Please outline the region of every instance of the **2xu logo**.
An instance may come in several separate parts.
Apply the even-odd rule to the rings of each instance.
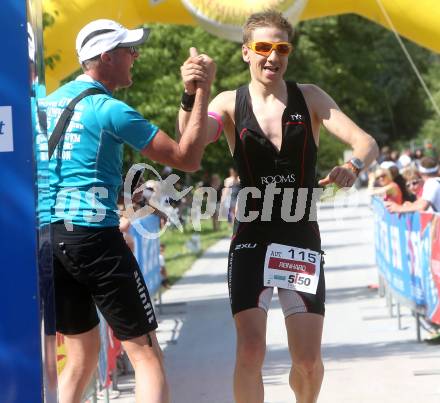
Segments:
[[[237,244],[235,247],[235,250],[246,249],[253,249],[257,247],[257,243],[245,243],[241,244]]]

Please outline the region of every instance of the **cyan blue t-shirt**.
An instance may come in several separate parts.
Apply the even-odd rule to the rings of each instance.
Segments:
[[[123,144],[127,143],[136,150],[140,150],[147,146],[158,132],[158,127],[148,121],[132,108],[123,102],[113,98],[110,93],[101,83],[94,81],[88,75],[81,75],[77,79],[66,84],[39,102],[47,114],[47,130],[50,137],[62,112],[69,102],[80,93],[88,88],[95,87],[102,89],[107,93],[85,97],[77,104],[71,121],[64,135],[61,139],[49,163],[51,210],[52,222],[63,220],[77,225],[99,227],[119,226],[119,218],[117,207],[117,196],[122,183]]]
[[[45,130],[45,116],[39,113],[41,108],[38,108],[39,101],[44,98],[46,94],[45,86],[43,86],[36,81],[32,83],[31,100],[32,124],[34,135],[34,144],[35,154],[37,187],[38,191],[37,209],[37,218],[38,226],[40,229],[50,224],[51,216],[50,207],[51,207],[49,187],[48,154],[48,147],[47,134]]]

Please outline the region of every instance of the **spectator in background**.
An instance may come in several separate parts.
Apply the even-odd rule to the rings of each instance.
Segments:
[[[219,216],[220,204],[222,196],[223,185],[220,176],[217,174],[213,174],[211,177],[210,185],[216,192],[216,206],[215,211],[212,217],[213,229],[216,232],[219,228]]]
[[[377,157],[377,161],[379,164],[385,161],[389,161],[390,159],[390,151],[391,151],[389,146],[383,146],[380,151],[380,154],[378,158]]]
[[[429,157],[423,157],[420,163],[419,171],[424,181],[423,190],[421,198],[412,203],[405,203],[405,205],[399,205],[390,201],[384,204],[390,212],[401,213],[405,212],[424,211],[430,209],[436,212],[440,212],[440,182],[438,161]]]
[[[165,248],[166,248],[164,244],[161,244],[160,247],[159,264],[160,264],[161,284],[164,288],[169,289],[170,287],[170,283],[165,263],[165,256],[164,258]]]
[[[398,204],[402,204],[403,200],[402,193],[399,187],[393,180],[390,172],[388,169],[379,167],[374,174],[376,180],[375,182],[371,180],[369,186],[369,191],[371,195],[382,196],[385,201],[392,201]],[[377,186],[373,185],[377,182]]]
[[[392,161],[386,161],[380,164],[380,168],[386,169],[390,172],[392,179],[398,186],[402,195],[403,202],[408,201],[414,201],[414,198],[411,193],[407,190],[406,183],[405,179],[400,173],[396,163]]]
[[[433,145],[430,141],[425,144],[424,155],[428,157],[430,157],[434,159],[438,159],[438,155],[437,151]]]
[[[403,172],[401,171],[410,167],[412,163],[411,151],[408,149],[406,149],[400,156],[397,162],[397,166],[398,166],[400,172]]]
[[[416,165],[417,169],[420,165],[421,160],[424,156],[424,150],[421,148],[419,148],[415,150],[414,155],[414,161]]]
[[[414,168],[406,169],[402,174],[405,179],[408,192],[415,196],[413,201],[418,199],[422,196],[423,188],[423,184],[424,182],[422,177],[418,170]]]
[[[399,151],[395,150],[392,150],[390,154],[390,160],[397,164],[398,158],[399,160],[400,155]]]
[[[229,170],[229,176],[224,181],[224,187],[222,197],[222,204],[227,204],[229,208],[228,209],[228,222],[233,224],[235,219],[235,211],[238,194],[240,190],[240,180],[237,172],[235,168],[231,167]]]

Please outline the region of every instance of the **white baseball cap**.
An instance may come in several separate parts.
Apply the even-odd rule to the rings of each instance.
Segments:
[[[142,28],[130,30],[115,21],[107,19],[99,19],[89,23],[81,29],[76,38],[76,49],[80,64],[81,63],[92,58],[117,47],[127,47],[140,45],[147,40],[150,30],[147,28]]]
[[[380,164],[380,168],[384,169],[388,169],[392,167],[397,167],[397,164],[395,162],[391,161],[384,161]]]

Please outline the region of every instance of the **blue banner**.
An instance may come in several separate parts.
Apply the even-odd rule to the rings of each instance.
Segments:
[[[385,208],[382,201],[377,198],[373,198],[373,207],[375,214],[375,245],[377,266],[388,286],[401,297],[425,309],[427,319],[440,325],[440,214],[421,212],[398,214],[390,214]]]
[[[135,246],[134,254],[142,272],[149,292],[152,297],[159,289],[161,284],[160,266],[159,263],[160,245],[159,238],[152,237],[153,239],[142,235],[145,234],[158,234],[160,230],[160,218],[156,215],[153,214],[134,221],[131,226],[129,231],[134,240]]]
[[[377,198],[373,198],[373,208],[375,212],[375,239],[376,261],[378,268],[390,287],[402,297],[418,305],[424,305],[426,301],[423,285],[421,227],[419,214],[391,214],[385,208],[381,200]]]
[[[42,402],[42,363],[37,270],[37,240],[35,208],[36,203],[34,185],[35,178],[30,94],[31,86],[26,1],[3,0],[1,5],[0,22],[0,33],[3,57],[0,69],[0,167],[2,174],[2,185],[0,189],[0,197],[2,204],[0,211],[0,305],[3,309],[0,325],[0,381],[1,401],[5,403]]]

